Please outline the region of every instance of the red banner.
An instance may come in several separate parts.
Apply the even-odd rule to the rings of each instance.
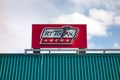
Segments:
[[[84,24],[33,24],[32,27],[32,48],[87,48],[87,38],[86,25]]]

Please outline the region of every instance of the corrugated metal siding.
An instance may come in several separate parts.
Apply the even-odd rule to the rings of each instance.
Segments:
[[[53,54],[35,55],[32,54],[30,55],[12,54],[10,55],[1,54],[0,57],[0,80],[120,80],[120,54],[85,54],[81,55],[75,54]]]

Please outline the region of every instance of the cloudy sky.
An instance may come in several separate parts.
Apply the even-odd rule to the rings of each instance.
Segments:
[[[53,23],[57,23],[83,24],[87,24],[88,44],[88,48],[95,48],[93,49],[100,48],[98,49],[105,48],[120,48],[120,0],[73,0],[0,0],[0,53],[5,52],[3,53],[14,52],[24,52],[24,48],[25,49],[31,48],[31,30],[32,24]]]

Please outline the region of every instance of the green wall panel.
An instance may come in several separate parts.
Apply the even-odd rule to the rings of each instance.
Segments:
[[[79,54],[81,55],[75,54],[38,54],[40,55],[34,54],[26,54],[28,55],[22,54],[0,54],[0,80],[120,80],[120,54]]]

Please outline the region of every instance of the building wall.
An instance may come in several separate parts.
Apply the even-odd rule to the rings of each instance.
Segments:
[[[26,54],[28,55],[22,54],[0,54],[0,80],[120,80],[120,54]]]

